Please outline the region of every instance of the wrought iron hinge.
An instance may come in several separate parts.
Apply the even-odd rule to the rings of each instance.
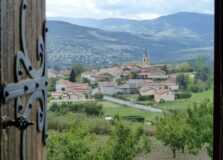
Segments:
[[[21,134],[20,135],[20,160],[25,160],[25,134],[27,128],[35,123],[30,120],[30,114],[32,110],[34,101],[39,101],[40,105],[37,110],[37,119],[36,123],[37,127],[37,131],[42,133],[43,138],[43,144],[46,145],[47,131],[47,127],[46,123],[47,119],[46,114],[47,108],[46,110],[47,104],[47,66],[46,43],[46,33],[48,30],[46,27],[46,21],[43,22],[43,28],[42,33],[44,34],[36,38],[38,44],[37,53],[37,60],[40,61],[41,66],[37,69],[33,67],[29,58],[27,49],[26,45],[25,32],[26,21],[25,23],[26,15],[26,11],[28,7],[27,4],[27,0],[21,0],[20,13],[20,51],[16,54],[15,59],[15,83],[11,84],[4,84],[2,94],[4,104],[10,101],[15,100],[15,116],[13,120],[6,117],[1,117],[1,126],[6,129],[13,126],[19,129]],[[21,97],[27,96],[28,100],[25,105],[21,102]],[[21,78],[25,76],[30,78],[25,80]],[[26,70],[23,74],[22,70]]]

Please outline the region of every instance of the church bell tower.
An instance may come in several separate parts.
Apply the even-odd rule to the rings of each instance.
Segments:
[[[143,58],[143,65],[147,65],[146,66],[150,65],[150,62],[148,54],[148,50],[146,48]]]

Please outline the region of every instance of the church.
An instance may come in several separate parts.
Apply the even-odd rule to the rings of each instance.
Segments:
[[[136,72],[140,70],[140,71],[144,70],[142,71],[146,71],[145,72],[150,70],[153,66],[151,64],[147,48],[144,53],[143,58],[141,62],[131,62],[124,64],[123,65],[122,69],[125,70],[129,70],[134,71]]]

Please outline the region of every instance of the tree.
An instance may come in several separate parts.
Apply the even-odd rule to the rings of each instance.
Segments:
[[[69,77],[69,81],[74,82],[75,82],[79,79],[81,78],[79,78],[82,72],[86,71],[87,70],[83,67],[84,66],[80,64],[76,64],[72,69]]]
[[[55,91],[56,89],[56,83],[58,80],[58,78],[49,78],[48,81],[48,90],[51,91]]]
[[[182,152],[184,152],[184,148],[186,144],[187,137],[185,133],[186,130],[188,126],[187,125],[185,122],[186,122],[186,117],[183,115],[166,115],[166,116],[160,119],[156,124],[157,133],[156,136],[165,146],[169,146],[171,149],[173,153],[173,158],[176,158],[176,151],[180,149],[182,149]]]
[[[189,125],[190,126],[188,132],[187,130],[188,140],[187,144],[189,148],[189,150],[193,153],[197,153],[200,148],[205,144],[208,144],[207,149],[207,151],[210,157],[212,157],[213,153],[213,148],[212,144],[213,140],[213,132],[212,134],[213,126],[213,104],[203,103],[199,105],[194,104],[193,108],[187,110],[188,114],[188,117],[187,122]]]
[[[76,81],[76,75],[74,70],[72,69],[69,77],[69,81],[74,82]]]
[[[96,93],[95,95],[95,99],[100,100],[102,100],[104,96],[102,93]]]
[[[161,67],[161,70],[165,71],[167,74],[169,71],[167,65],[163,65],[165,66]]]
[[[130,72],[128,76],[128,79],[136,79],[137,75],[137,73],[135,72]]]
[[[189,76],[187,76],[184,74],[179,74],[176,79],[177,84],[179,84],[180,89],[183,90],[187,90],[188,89],[189,81]]]

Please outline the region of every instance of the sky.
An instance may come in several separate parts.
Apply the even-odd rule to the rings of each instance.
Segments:
[[[124,18],[141,20],[144,19],[153,19],[161,16],[175,13],[180,12],[195,12],[213,14],[214,12],[214,0],[46,0],[47,6],[47,17],[61,17],[84,18],[94,18],[98,19],[111,18]]]

